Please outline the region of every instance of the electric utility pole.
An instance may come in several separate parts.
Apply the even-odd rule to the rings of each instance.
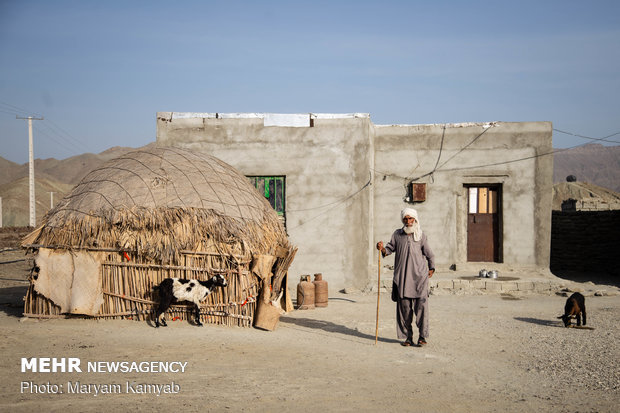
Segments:
[[[35,197],[34,170],[33,140],[32,125],[32,120],[43,120],[43,117],[39,118],[35,118],[31,116],[27,117],[22,117],[16,116],[16,119],[28,119],[29,141],[29,193],[30,215],[30,226],[35,228],[36,224]]]

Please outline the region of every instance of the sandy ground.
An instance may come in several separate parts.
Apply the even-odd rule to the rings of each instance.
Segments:
[[[331,291],[328,308],[292,312],[282,317],[275,332],[246,328],[196,327],[182,321],[170,322],[168,328],[154,329],[149,323],[133,321],[97,321],[80,319],[38,320],[21,318],[22,300],[26,288],[27,264],[21,251],[0,253],[0,352],[0,411],[153,411],[326,411],[513,412],[617,412],[620,400],[620,296],[586,297],[589,329],[564,328],[556,317],[561,314],[565,298],[555,295],[431,295],[431,338],[424,348],[401,347],[396,339],[394,306],[387,293],[381,296],[378,342],[375,346],[376,294],[343,294]],[[122,362],[162,361],[187,363],[183,373],[136,372],[87,372],[88,362]],[[82,372],[33,373],[21,371],[21,359],[33,357],[79,358]],[[134,392],[165,384],[175,394],[138,393]],[[95,395],[95,385],[106,385],[116,393]],[[90,393],[72,392],[78,381],[82,390],[90,385]]]

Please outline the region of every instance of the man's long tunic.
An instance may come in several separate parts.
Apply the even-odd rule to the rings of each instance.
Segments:
[[[420,241],[415,242],[413,234],[406,234],[402,228],[394,232],[390,241],[385,247],[386,252],[386,256],[395,252],[394,275],[393,280],[398,292],[398,297],[403,298],[413,298],[428,297],[428,276],[429,268],[435,268],[434,255],[428,244],[426,234],[422,234]]]

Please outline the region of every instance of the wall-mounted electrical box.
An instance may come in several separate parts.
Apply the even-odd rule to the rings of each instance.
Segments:
[[[426,183],[422,183],[410,182],[407,188],[407,192],[408,192],[407,196],[405,200],[411,203],[422,202],[426,201]]]

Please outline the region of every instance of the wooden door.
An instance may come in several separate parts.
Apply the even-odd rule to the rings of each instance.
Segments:
[[[468,193],[469,197],[468,204],[467,247],[467,260],[475,262],[500,262],[501,249],[500,228],[500,201],[499,197],[501,193],[498,187],[493,187],[482,186],[478,187],[468,187]]]

